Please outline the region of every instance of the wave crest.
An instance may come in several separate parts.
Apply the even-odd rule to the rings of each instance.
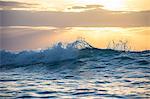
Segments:
[[[92,46],[86,42],[86,41],[82,39],[79,39],[71,43],[65,44],[64,44],[60,42],[59,42],[52,47],[42,50],[36,51],[23,51],[16,53],[4,50],[2,50],[0,51],[2,58],[0,64],[0,66],[5,65],[23,65],[39,63],[47,63],[52,62],[65,60],[78,58],[77,57],[78,55],[78,51],[82,49],[91,48],[92,48]]]
[[[124,51],[120,51],[112,49],[100,49],[92,47],[91,45],[84,40],[83,39],[79,39],[75,41],[71,43],[66,44],[59,42],[52,47],[42,50],[27,51],[23,51],[16,53],[4,50],[0,50],[1,57],[0,66],[2,68],[7,68],[25,66],[40,64],[44,64],[55,63],[64,61],[73,60],[84,58],[86,59],[88,58],[92,60],[99,60],[110,61],[108,60],[115,61],[113,60],[118,61],[132,61],[129,63],[132,63],[134,59],[135,62],[137,56],[140,57],[144,58],[144,60],[149,57],[150,50],[139,52]],[[118,56],[120,57],[115,57]],[[125,57],[124,55],[125,53]]]

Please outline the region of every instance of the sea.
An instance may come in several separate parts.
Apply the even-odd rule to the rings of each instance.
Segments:
[[[93,47],[84,40],[77,40],[71,43],[65,44],[60,42],[51,47],[45,49],[37,50],[28,50],[17,52],[13,52],[5,50],[0,50],[1,55],[0,68],[0,99],[33,98],[38,98],[61,99],[150,99],[150,50],[140,51],[121,50],[110,48],[102,49]]]

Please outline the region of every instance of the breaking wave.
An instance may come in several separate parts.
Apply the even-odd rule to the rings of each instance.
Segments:
[[[110,64],[114,63],[116,64],[120,63],[127,64],[132,63],[136,64],[138,63],[143,65],[144,64],[150,64],[150,60],[147,59],[150,59],[150,50],[140,52],[136,52],[126,51],[123,49],[123,51],[109,48],[105,49],[100,49],[92,47],[91,45],[84,40],[83,39],[79,39],[71,43],[65,44],[64,44],[60,42],[56,44],[52,47],[42,50],[27,51],[23,51],[16,53],[4,50],[2,50],[0,51],[1,57],[0,67],[6,69],[14,67],[12,68],[14,68],[22,66],[34,65],[41,64],[52,64],[58,62],[67,61],[69,62],[70,60],[89,59],[97,60],[111,61]]]

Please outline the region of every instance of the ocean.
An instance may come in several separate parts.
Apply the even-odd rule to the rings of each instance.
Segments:
[[[0,51],[1,55],[0,70],[0,99],[31,98],[36,98],[69,99],[67,98],[74,99],[134,99],[141,99],[139,98],[150,99],[150,50],[140,51],[119,50],[109,48],[103,49],[96,48],[91,46],[85,41],[79,40],[75,40],[77,41],[67,44],[58,43],[52,47],[45,49],[41,50],[37,50],[27,51],[27,50],[19,52],[14,52],[3,50]]]

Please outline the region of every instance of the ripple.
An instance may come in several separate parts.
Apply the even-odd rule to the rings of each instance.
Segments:
[[[103,92],[107,92],[107,90],[100,89],[100,90],[97,91]]]
[[[103,84],[110,83],[112,82],[106,81],[97,81],[94,83],[99,84]]]
[[[64,77],[66,79],[73,78],[75,76],[69,75]]]
[[[86,95],[91,94],[95,93],[96,92],[76,92],[71,95],[83,95],[88,94]]]
[[[130,84],[137,85],[149,85],[150,83],[150,81],[145,81],[141,82],[134,82]]]
[[[19,80],[11,79],[0,79],[0,82],[14,82]]]
[[[20,96],[16,98],[24,98],[22,99],[27,98],[38,98],[36,96],[24,95],[25,96]]]
[[[122,80],[125,82],[131,82],[133,81],[127,80]]]
[[[150,63],[149,61],[144,60],[140,60],[136,62],[140,65],[149,65]]]
[[[32,92],[37,91],[39,90],[33,89],[23,89],[20,91],[27,92]]]
[[[81,91],[87,91],[91,89],[83,88],[81,89],[76,89],[74,90]]]
[[[58,92],[55,91],[40,91],[42,92],[37,92],[37,94],[53,94]]]
[[[103,69],[107,67],[104,66],[99,66],[91,68],[92,69]]]
[[[135,60],[135,59],[128,56],[118,56],[120,57],[115,57],[114,60],[118,59],[123,60]]]

